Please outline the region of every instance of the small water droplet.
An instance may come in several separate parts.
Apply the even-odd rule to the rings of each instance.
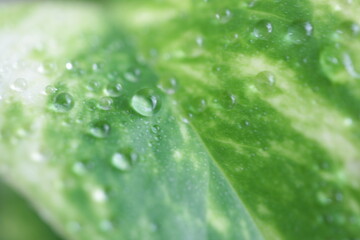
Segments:
[[[201,37],[197,37],[196,40],[196,44],[200,47],[204,46],[203,45],[204,39]]]
[[[55,72],[57,69],[57,68],[56,64],[52,63],[43,63],[38,66],[37,71],[42,74],[47,74]]]
[[[103,189],[99,188],[95,188],[95,190],[94,188],[91,194],[92,197],[95,202],[102,203],[106,201],[107,199],[107,195]]]
[[[100,99],[97,105],[98,107],[99,108],[103,110],[109,110],[111,109],[113,104],[113,100],[109,97],[104,97]]]
[[[112,97],[117,97],[121,95],[122,87],[123,86],[119,83],[113,82],[108,84],[105,91],[107,95],[111,96]]]
[[[327,205],[331,203],[332,201],[331,199],[326,193],[322,192],[318,192],[317,195],[317,199],[319,203],[323,205]]]
[[[81,226],[78,222],[74,221],[72,221],[67,224],[67,229],[71,232],[79,232],[81,230]]]
[[[273,91],[276,82],[275,77],[271,72],[267,71],[263,71],[263,72],[258,73],[255,78],[255,87],[260,91],[265,93],[269,93]]]
[[[99,92],[101,89],[101,85],[98,81],[94,80],[88,82],[86,87],[87,87],[88,90],[95,92]]]
[[[138,68],[131,68],[124,74],[124,78],[128,81],[131,82],[135,82],[139,81],[140,76],[141,74],[141,70]]]
[[[53,86],[49,85],[45,87],[45,93],[46,95],[50,95],[54,94],[57,90],[57,88]]]
[[[112,166],[122,171],[126,171],[131,169],[131,157],[130,159],[124,154],[116,152],[112,157],[111,162]]]
[[[31,154],[31,159],[35,162],[44,162],[46,160],[44,155],[41,153],[37,151],[32,153]]]
[[[328,47],[321,53],[320,58],[320,64],[322,69],[325,74],[332,82],[337,83],[346,83],[354,79],[359,79],[360,75],[358,69],[355,68],[358,66],[354,60],[355,59],[351,53],[345,49],[341,47],[338,48]]]
[[[12,82],[11,86],[10,86],[12,90],[19,92],[22,92],[26,90],[28,86],[28,84],[26,80],[27,79],[22,78],[18,78],[16,79]]]
[[[74,66],[73,63],[69,62],[68,61],[65,65],[65,68],[68,70],[73,70]]]
[[[165,93],[170,94],[174,94],[176,92],[177,88],[177,82],[176,78],[172,77],[166,80],[162,81],[157,87]]]
[[[98,72],[99,71],[103,68],[103,64],[101,63],[93,63],[92,65],[92,69],[94,72]]]
[[[288,41],[289,41],[295,44],[300,44],[304,42],[310,37],[312,36],[313,31],[313,27],[311,23],[309,22],[294,22],[289,26],[288,31],[287,37]]]
[[[113,228],[113,223],[109,220],[104,220],[102,221],[101,221],[100,225],[100,229],[103,231],[108,232],[106,231],[111,231]]]
[[[86,171],[86,167],[85,167],[84,163],[80,162],[75,162],[73,165],[72,170],[75,174],[79,175],[83,175]]]
[[[147,88],[148,89],[143,89],[139,91],[132,97],[131,101],[131,105],[134,110],[141,115],[149,117],[149,116],[153,116],[155,114],[160,110],[161,106],[161,98],[159,94],[155,91]]]
[[[339,25],[335,33],[336,33],[336,38],[346,40],[356,37],[360,35],[360,25],[357,24],[357,23],[350,21],[345,21]]]
[[[96,121],[90,124],[90,134],[97,138],[105,138],[110,134],[111,128],[109,124],[105,121]]]
[[[53,103],[54,110],[58,112],[66,112],[70,110],[74,107],[74,101],[72,95],[68,94],[70,93],[62,92],[55,96]]]
[[[267,38],[273,31],[273,27],[271,22],[267,20],[260,20],[260,21],[256,23],[253,31],[253,35],[257,38]]]
[[[158,125],[154,125],[151,127],[151,131],[155,134],[157,134],[160,130],[160,126]]]

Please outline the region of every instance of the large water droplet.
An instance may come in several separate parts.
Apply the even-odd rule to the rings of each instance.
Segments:
[[[112,97],[117,97],[121,95],[122,87],[123,86],[119,83],[113,82],[108,84],[105,91],[107,95],[111,96]]]
[[[287,37],[288,41],[289,41],[295,44],[300,44],[304,42],[310,37],[312,36],[313,31],[313,27],[311,23],[309,22],[294,22],[289,26],[288,31]]]
[[[260,21],[256,23],[254,27],[253,34],[256,38],[267,38],[273,31],[273,27],[271,22],[267,20],[260,20]]]
[[[74,101],[72,95],[68,94],[70,93],[62,92],[55,96],[53,103],[54,109],[55,110],[59,112],[66,112],[70,110],[74,107]]]
[[[12,90],[19,92],[22,92],[26,90],[28,86],[26,79],[22,78],[18,78],[16,79],[12,82],[11,86],[10,86]]]
[[[109,124],[105,121],[96,121],[90,124],[90,134],[94,136],[94,137],[101,138],[105,138],[110,134],[111,128]]]
[[[161,98],[159,94],[155,91],[151,89],[143,89],[139,91],[132,97],[131,101],[131,105],[134,110],[141,115],[146,116],[152,116],[160,110],[161,106]]]

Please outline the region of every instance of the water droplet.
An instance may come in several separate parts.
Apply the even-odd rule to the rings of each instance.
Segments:
[[[86,167],[85,167],[84,163],[80,162],[75,162],[72,168],[72,170],[75,174],[79,175],[83,175],[86,171]]]
[[[221,23],[223,24],[227,23],[231,19],[232,15],[231,11],[229,9],[225,9],[227,10],[224,10],[219,13],[215,14],[215,18]]]
[[[113,82],[114,83],[109,83],[107,86],[105,91],[107,95],[111,96],[112,97],[117,97],[121,95],[122,87],[123,86],[119,83]]]
[[[196,40],[196,44],[200,47],[204,46],[203,45],[203,41],[205,40],[201,37],[197,37]]]
[[[172,77],[168,79],[161,82],[162,83],[158,85],[159,89],[163,91],[165,93],[170,94],[174,94],[176,92],[177,88],[177,82],[176,78]]]
[[[154,125],[151,127],[151,131],[155,134],[157,134],[160,130],[160,126],[158,125]]]
[[[255,86],[258,90],[262,92],[269,93],[273,91],[276,82],[275,77],[271,72],[267,71],[263,71],[256,75],[255,80]]]
[[[101,63],[93,63],[92,65],[92,69],[94,72],[98,72],[99,71],[103,68],[103,64]]]
[[[320,62],[322,69],[325,74],[332,82],[337,83],[347,83],[352,79],[356,79],[360,78],[360,75],[358,69],[359,67],[354,60],[355,59],[351,53],[345,49],[340,47],[338,48],[328,47],[321,53],[320,58]]]
[[[146,88],[148,89],[143,89],[139,91],[132,97],[131,101],[131,105],[134,110],[141,115],[146,116],[152,116],[160,110],[161,106],[161,98],[159,94],[153,90]]]
[[[88,82],[86,87],[87,87],[88,90],[95,92],[99,92],[101,89],[101,85],[98,81],[94,80]]]
[[[103,220],[102,222],[101,220],[100,227],[101,230],[107,232],[105,231],[109,231],[113,229],[113,223],[111,221],[107,220]]]
[[[341,39],[347,40],[358,36],[360,35],[360,25],[357,24],[357,23],[350,21],[345,21],[339,25],[335,33],[336,33],[336,38]]]
[[[273,31],[273,27],[270,21],[266,20],[260,20],[260,21],[256,23],[253,31],[253,35],[257,38],[267,38]]]
[[[54,110],[60,112],[66,112],[70,110],[74,107],[74,101],[72,95],[68,94],[70,93],[62,92],[55,96],[55,97],[53,102]]]
[[[36,152],[31,153],[31,159],[35,162],[44,162],[46,160],[44,155],[41,153],[36,151]]]
[[[104,97],[100,99],[97,105],[98,107],[99,108],[103,110],[109,110],[111,109],[113,104],[113,100],[109,97]]]
[[[65,65],[65,68],[68,70],[73,70],[74,66],[73,63],[69,62],[68,61]]]
[[[138,81],[141,74],[141,70],[138,68],[131,68],[124,74],[124,78],[128,81],[132,82],[136,82]]]
[[[37,69],[39,73],[43,74],[47,74],[55,72],[57,68],[56,64],[52,63],[42,63],[44,64],[40,64]]]
[[[119,153],[115,153],[112,157],[111,162],[112,166],[122,171],[126,171],[131,169],[131,158],[129,159],[125,154]]]
[[[218,102],[224,109],[231,109],[235,107],[236,103],[236,96],[231,93],[227,92],[224,92],[220,94],[220,98],[216,101],[214,102]]]
[[[111,129],[109,124],[105,121],[96,121],[90,124],[90,134],[94,136],[94,137],[101,138],[106,138],[110,133]]]
[[[26,79],[22,78],[18,78],[16,79],[12,82],[11,86],[10,86],[12,90],[19,92],[22,92],[26,90],[28,86]]]
[[[311,23],[309,22],[294,22],[289,26],[288,31],[287,37],[288,41],[289,41],[295,44],[300,44],[304,42],[310,37],[312,36],[313,31],[313,27]]]
[[[320,204],[325,205],[327,205],[331,203],[332,201],[331,199],[326,193],[322,192],[318,192],[317,195],[317,200],[318,200]]]
[[[99,202],[97,203],[102,203],[106,201],[107,199],[107,195],[103,189],[99,188],[95,188],[92,192],[91,195],[94,201]]]
[[[72,221],[67,224],[67,229],[71,232],[79,232],[81,230],[81,226],[78,222],[74,221]]]
[[[50,95],[54,94],[57,90],[58,89],[53,86],[49,85],[45,87],[45,93],[46,95]]]

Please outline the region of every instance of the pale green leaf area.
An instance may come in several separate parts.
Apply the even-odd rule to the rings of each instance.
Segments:
[[[356,11],[360,6],[357,1],[307,1],[273,0],[243,1],[227,0],[189,1],[126,0],[110,2],[35,3],[31,5],[3,6],[8,17],[0,17],[0,176],[26,199],[48,225],[64,239],[75,240],[200,239],[323,239],[360,239],[360,124],[360,20]],[[15,226],[23,213],[11,209],[0,216],[8,225]],[[34,227],[34,231],[41,235],[43,231]]]

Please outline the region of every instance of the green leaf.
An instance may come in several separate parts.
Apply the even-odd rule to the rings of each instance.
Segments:
[[[357,10],[360,4],[354,2],[292,1],[138,1],[105,4],[101,7],[93,3],[54,3],[31,5],[22,20],[12,26],[5,19],[0,32],[0,45],[2,49],[0,141],[0,175],[30,200],[40,214],[66,239],[332,239],[356,239],[360,233],[359,149],[360,143],[359,112],[359,79],[360,60],[356,54],[360,45]]]
[[[32,239],[36,239],[59,240],[60,238],[51,231],[48,226],[43,223],[39,218],[27,202],[26,202],[18,195],[10,189],[5,184],[1,182],[0,185],[0,238],[4,240],[13,240]]]

